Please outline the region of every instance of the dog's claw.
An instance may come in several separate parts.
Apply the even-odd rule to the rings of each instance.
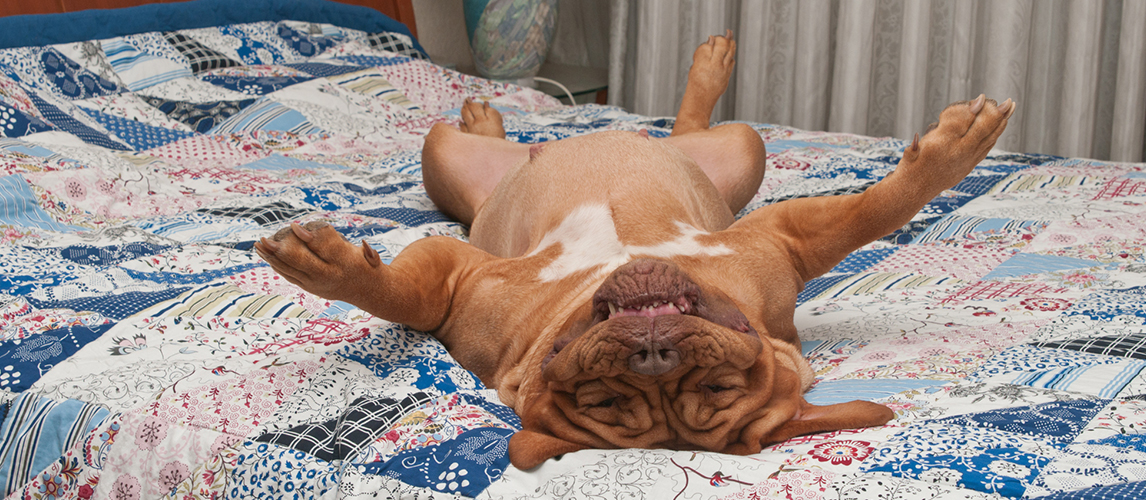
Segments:
[[[261,247],[266,251],[272,254],[277,253],[281,246],[279,242],[264,237],[260,239]]]
[[[910,149],[911,152],[917,152],[920,150],[919,137],[919,133],[915,133]]]
[[[997,107],[998,111],[1004,115],[1004,117],[1009,117],[1013,110],[1014,102],[1009,98]]]
[[[296,223],[292,222],[290,227],[296,236],[301,240],[308,243],[312,241],[314,237],[312,233]]]
[[[977,98],[970,103],[970,111],[974,114],[978,114],[983,108],[986,102],[986,98],[985,94],[981,94]]]

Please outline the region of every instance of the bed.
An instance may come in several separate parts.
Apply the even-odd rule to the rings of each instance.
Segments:
[[[669,134],[672,118],[640,116],[600,104],[566,107],[540,92],[450,71],[429,61],[408,28],[374,11],[334,3],[198,1],[0,21],[0,216],[0,482],[9,498],[794,498],[803,499],[1122,498],[1146,496],[1146,260],[1146,165],[995,151],[963,182],[932,201],[909,225],[853,254],[801,293],[796,321],[818,381],[806,397],[816,405],[862,398],[888,405],[897,415],[887,426],[798,437],[748,457],[666,450],[588,450],[566,455],[527,472],[510,467],[505,444],[520,425],[517,417],[427,334],[376,319],[351,306],[311,296],[276,276],[252,251],[253,242],[295,221],[326,220],[352,241],[368,241],[386,260],[428,234],[466,239],[466,228],[435,211],[420,182],[420,139],[435,122],[455,122],[463,98],[486,99],[505,113],[508,139],[532,144],[607,129]],[[905,141],[753,124],[768,144],[770,171],[746,212],[784,199],[861,191],[893,170]]]

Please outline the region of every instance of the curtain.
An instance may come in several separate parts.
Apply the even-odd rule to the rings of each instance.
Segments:
[[[788,125],[811,130],[827,130],[908,139],[934,121],[949,102],[973,98],[981,93],[1000,100],[1012,97],[1020,106],[997,146],[1006,150],[1138,162],[1143,161],[1146,138],[1146,0],[623,0],[611,5],[610,102],[640,114],[673,116],[684,90],[693,49],[708,36],[733,27],[738,46],[737,67],[729,88],[714,112],[714,120],[741,120]]]

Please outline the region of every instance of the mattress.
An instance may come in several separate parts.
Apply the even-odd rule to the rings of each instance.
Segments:
[[[864,399],[890,406],[897,416],[885,426],[797,437],[751,456],[671,450],[584,450],[520,471],[507,461],[507,441],[520,426],[519,418],[428,334],[377,319],[345,303],[316,298],[278,277],[252,250],[253,243],[294,222],[327,221],[352,242],[367,241],[387,261],[420,237],[443,235],[466,240],[467,228],[443,216],[427,198],[419,176],[421,139],[435,123],[455,123],[464,98],[488,101],[504,113],[508,140],[530,144],[612,129],[668,135],[672,118],[642,116],[604,105],[564,106],[538,91],[470,76],[432,64],[407,33],[288,18],[162,28],[0,50],[0,448],[0,483],[11,498],[897,498],[1123,498],[1146,494],[1146,258],[1146,166],[994,150],[965,180],[930,202],[906,227],[855,252],[801,292],[795,322],[818,381],[806,397],[814,405]],[[767,143],[769,172],[746,212],[788,199],[859,192],[894,170],[905,141],[752,123]]]

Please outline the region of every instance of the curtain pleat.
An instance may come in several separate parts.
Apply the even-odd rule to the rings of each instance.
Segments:
[[[733,27],[738,45],[737,68],[728,91],[714,113],[714,120],[741,120],[789,125],[810,130],[827,130],[908,139],[934,121],[946,104],[984,94],[997,99],[1013,98],[1020,106],[997,146],[1007,150],[1141,162],[1146,149],[1146,0],[692,0],[679,2],[628,0],[626,10],[628,23],[614,23],[614,48],[611,69],[623,68],[623,76],[612,75],[611,101],[637,113],[673,116],[685,86],[694,48],[709,36]]]

